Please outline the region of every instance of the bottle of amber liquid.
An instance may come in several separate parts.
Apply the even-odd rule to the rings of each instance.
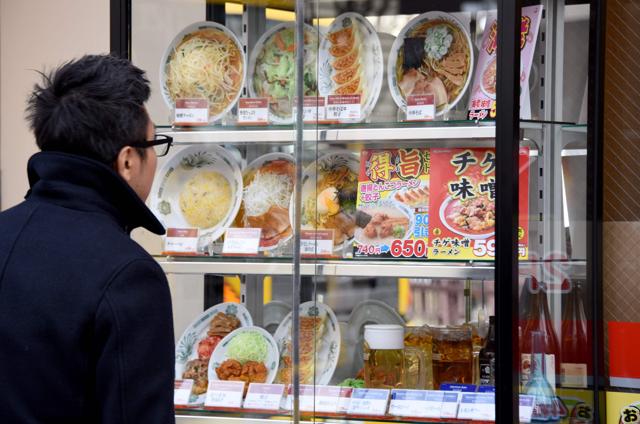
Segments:
[[[562,316],[561,339],[561,354],[562,356],[560,377],[562,386],[567,387],[586,388],[588,384],[588,377],[591,371],[590,351],[589,349],[590,343],[588,339],[588,322],[585,313],[582,292],[582,288],[580,283],[574,283],[574,287],[567,295]]]
[[[495,357],[496,353],[495,336],[495,316],[490,316],[489,325],[489,329],[485,345],[480,351],[479,356],[480,385],[495,385]]]
[[[530,294],[527,315],[523,318],[520,350],[521,356],[521,376],[522,384],[526,385],[531,374],[532,332],[540,332],[543,343],[542,349],[544,356],[546,378],[552,387],[555,387],[556,381],[556,375],[560,374],[559,342],[552,322],[547,295],[541,284],[538,284],[538,290]]]

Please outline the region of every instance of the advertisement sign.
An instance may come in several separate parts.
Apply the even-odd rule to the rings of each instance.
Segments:
[[[404,149],[362,150],[357,198],[356,227],[354,237],[354,256],[365,256],[399,258],[423,258],[427,256],[429,213],[429,188],[430,154],[429,149],[408,148]]]
[[[428,258],[440,260],[493,260],[495,253],[495,196],[496,192],[495,159],[495,148],[435,148],[430,151],[431,155],[429,221],[429,243]],[[529,148],[520,148],[519,204],[518,253],[519,259],[528,259],[528,200]]]

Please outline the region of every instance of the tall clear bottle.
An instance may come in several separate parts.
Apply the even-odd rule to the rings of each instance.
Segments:
[[[548,302],[547,294],[544,288],[541,284],[535,284],[538,290],[533,290],[529,297],[527,316],[523,317],[521,338],[520,342],[521,364],[521,376],[523,387],[529,380],[531,373],[532,362],[531,357],[533,351],[532,340],[532,333],[539,332],[543,334],[543,349],[546,374],[547,380],[551,386],[555,388],[556,380],[556,375],[560,375],[560,352],[558,338],[554,329]]]
[[[545,355],[547,343],[547,336],[542,332],[532,330],[529,344],[532,346],[531,361],[531,371],[530,378],[526,385],[524,390],[525,394],[530,395],[534,397],[534,405],[532,417],[532,421],[554,421],[559,419],[563,414],[563,408],[558,398],[555,394],[554,387],[547,381],[545,369]]]
[[[562,317],[561,338],[561,369],[560,377],[562,386],[569,387],[586,388],[588,384],[588,376],[591,375],[590,344],[588,334],[588,323],[584,308],[582,288],[580,283],[576,281],[571,291],[568,292]]]

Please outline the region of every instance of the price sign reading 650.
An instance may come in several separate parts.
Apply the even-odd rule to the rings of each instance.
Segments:
[[[390,248],[390,252],[393,257],[422,257],[426,256],[427,252],[427,244],[423,239],[419,239],[415,240],[411,239],[400,240],[396,239],[391,244]]]

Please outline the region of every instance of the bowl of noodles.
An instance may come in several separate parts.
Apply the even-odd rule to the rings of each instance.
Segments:
[[[243,188],[242,173],[236,160],[223,147],[212,145],[193,145],[176,152],[160,168],[150,194],[149,206],[165,228],[175,228],[179,229],[198,228],[198,247],[201,252],[210,244],[220,238],[226,229],[232,225],[240,207]]]
[[[347,150],[332,150],[304,169],[302,178],[301,217],[301,229],[306,230],[333,230],[334,250],[339,250],[352,241],[354,236],[356,225],[355,217],[356,213],[356,203],[360,162],[358,156]],[[293,214],[295,208],[291,207],[289,211]],[[291,221],[295,222],[292,215]]]
[[[206,99],[209,103],[209,121],[213,122],[221,118],[233,107],[240,97],[246,74],[246,63],[241,44],[235,35],[228,28],[213,22],[198,22],[188,26],[175,36],[162,57],[160,71],[161,92],[168,107],[173,109],[177,99]]]
[[[462,23],[452,15],[442,12],[427,12],[411,20],[401,31],[392,46],[387,63],[387,77],[392,96],[397,105],[404,110],[408,96],[434,94],[437,117],[454,108],[464,95],[470,83],[474,60],[473,47],[468,31]]]

